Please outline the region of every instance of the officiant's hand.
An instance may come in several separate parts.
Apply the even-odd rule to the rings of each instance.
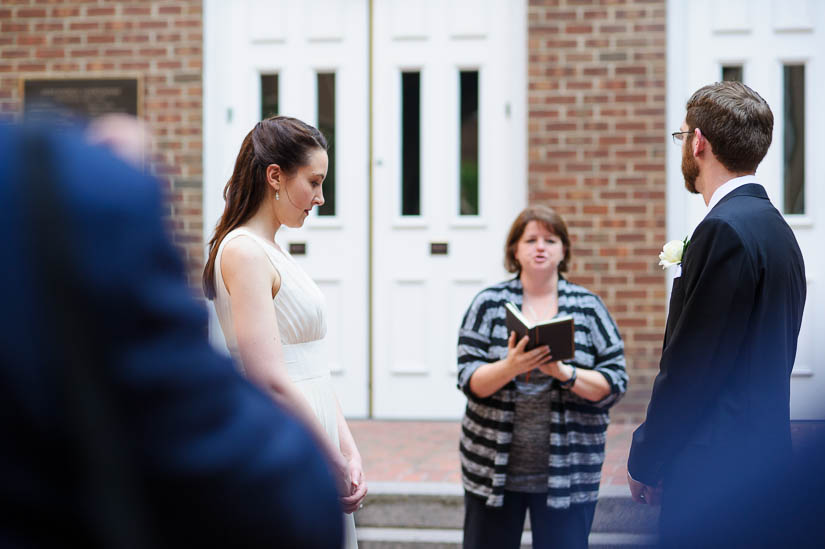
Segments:
[[[572,367],[559,361],[554,361],[543,364],[539,368],[540,371],[547,375],[555,378],[561,381],[565,381],[570,378],[572,374],[570,370]]]
[[[360,460],[353,459],[349,461],[348,468],[351,480],[350,485],[350,495],[340,497],[341,505],[346,513],[351,513],[357,510],[361,505],[367,493],[367,485]]]
[[[508,342],[508,354],[506,360],[508,361],[513,377],[540,367],[549,362],[551,358],[549,346],[544,345],[528,351],[524,351],[529,340],[528,335],[523,337],[516,344],[516,332],[511,332]]]

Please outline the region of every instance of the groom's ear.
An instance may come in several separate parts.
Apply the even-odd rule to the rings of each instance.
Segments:
[[[704,136],[699,128],[695,128],[693,138],[691,145],[693,150],[693,156],[698,156],[702,152],[706,150],[710,150],[710,144]]]

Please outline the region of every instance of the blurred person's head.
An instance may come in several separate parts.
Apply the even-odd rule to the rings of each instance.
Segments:
[[[686,104],[686,115],[680,131],[685,133],[682,155],[682,169],[686,187],[691,193],[698,193],[697,184],[704,162],[716,161],[728,172],[737,176],[754,173],[767,152],[772,140],[773,115],[766,101],[756,92],[740,82],[725,81],[704,86],[695,92]],[[705,150],[712,156],[702,157]]]
[[[526,268],[551,271],[561,273],[568,270],[571,257],[570,242],[566,225],[562,217],[548,206],[534,205],[526,208],[520,212],[512,224],[506,240],[504,265],[508,272],[520,274]]]
[[[149,147],[149,134],[144,123],[137,118],[126,114],[106,114],[90,121],[86,129],[86,138],[90,144],[100,144],[108,147],[123,160],[140,169],[143,165],[146,152]]]
[[[263,207],[279,226],[300,227],[313,207],[323,205],[324,200],[321,186],[328,169],[327,141],[319,130],[297,119],[283,116],[277,116],[260,121],[246,136],[241,146],[232,175],[224,189],[225,208],[209,243],[210,251],[203,275],[203,285],[206,297],[212,300],[215,296],[214,265],[220,243],[229,232],[247,221]]]

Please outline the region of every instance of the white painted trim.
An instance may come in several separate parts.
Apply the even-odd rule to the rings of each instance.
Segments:
[[[670,133],[678,131],[685,115],[685,102],[684,91],[687,87],[688,59],[687,13],[688,4],[681,0],[667,0],[666,47],[667,70],[666,79],[667,83],[666,94],[666,131],[662,138],[667,140],[666,155],[666,241],[685,238],[687,230],[687,215],[684,201],[687,192],[684,188],[684,181],[681,171],[681,160],[680,149],[671,142]],[[669,270],[666,276],[668,299],[671,291],[674,270]]]
[[[205,0],[203,8],[203,112],[202,141],[203,145],[202,216],[204,251],[204,259],[208,257],[208,244],[217,221],[223,210],[224,202],[221,195],[222,184],[218,181],[225,144],[223,128],[227,122],[229,106],[226,93],[226,83],[230,81],[222,70],[231,60],[231,50],[220,47],[219,40],[224,26],[232,23],[229,19],[232,10],[228,8],[227,3],[220,0]],[[216,348],[228,354],[225,341],[213,306],[210,302],[207,308],[209,313],[209,339]]]
[[[527,203],[528,187],[528,172],[527,168],[528,156],[528,130],[527,111],[528,107],[527,88],[527,73],[528,57],[527,44],[528,40],[527,33],[528,24],[527,7],[527,0],[521,0],[516,2],[511,2],[512,15],[510,28],[513,33],[508,43],[513,44],[513,59],[522,60],[511,64],[511,99],[508,104],[511,123],[517,130],[510,133],[514,136],[511,142],[511,152],[509,157],[513,159],[512,170],[513,179],[510,183],[513,187],[510,219],[514,218],[517,212],[524,208]],[[503,210],[499,215],[504,215]]]

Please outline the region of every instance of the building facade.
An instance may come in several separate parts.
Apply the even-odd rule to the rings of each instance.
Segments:
[[[678,150],[667,135],[679,127],[686,97],[703,83],[738,77],[765,95],[777,116],[774,144],[758,175],[797,233],[808,265],[809,298],[793,385],[795,418],[825,417],[814,395],[825,388],[825,364],[814,355],[813,334],[823,331],[822,261],[814,250],[823,237],[822,169],[813,160],[825,114],[812,99],[817,82],[823,83],[825,8],[818,2],[671,0],[306,0],[130,0],[3,0],[0,9],[0,117],[13,120],[24,116],[27,80],[126,77],[140,82],[139,113],[153,133],[150,167],[168,187],[170,224],[197,289],[204,256],[203,245],[222,209],[221,193],[243,137],[260,117],[285,113],[318,125],[331,138],[330,175],[325,185],[327,204],[298,231],[286,230],[278,236],[317,281],[327,297],[332,371],[344,409],[352,416],[390,418],[458,418],[464,401],[455,387],[455,333],[464,309],[479,288],[507,277],[502,265],[504,237],[515,214],[528,203],[546,203],[567,219],[573,241],[571,279],[602,295],[625,340],[631,388],[613,412],[614,421],[641,422],[658,366],[670,280],[657,264],[663,242],[688,234],[703,215],[702,205],[682,189]]]

